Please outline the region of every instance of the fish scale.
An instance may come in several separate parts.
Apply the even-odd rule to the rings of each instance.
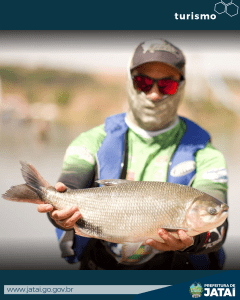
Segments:
[[[184,229],[188,235],[193,236],[210,230],[219,226],[226,220],[228,207],[226,204],[205,193],[193,188],[179,184],[147,181],[138,182],[118,179],[99,180],[101,187],[78,190],[67,189],[65,193],[60,193],[47,183],[32,165],[22,162],[22,173],[27,185],[14,186],[7,191],[2,197],[8,200],[38,203],[49,203],[59,210],[70,206],[77,205],[82,216],[77,222],[74,227],[76,234],[101,239],[110,242],[124,244],[122,251],[122,258],[123,260],[135,253],[137,250],[148,238],[152,238],[158,241],[162,241],[157,233],[158,228],[164,228],[171,232],[180,229]]]

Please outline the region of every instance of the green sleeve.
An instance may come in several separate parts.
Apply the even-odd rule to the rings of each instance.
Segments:
[[[90,187],[92,183],[94,176],[96,161],[96,155],[99,149],[106,134],[104,130],[104,124],[103,124],[86,132],[81,133],[69,146],[66,151],[64,158],[62,170],[59,180],[69,187],[72,188],[79,188]]]
[[[220,151],[213,147],[211,143],[207,143],[209,144],[203,149],[198,151],[196,155],[196,176],[193,182],[192,187],[207,193],[220,200],[224,202],[227,202],[228,177],[227,174],[227,167],[225,159],[223,155]]]
[[[222,153],[213,147],[211,143],[207,143],[209,144],[203,149],[198,151],[196,155],[196,175],[194,180],[191,186],[206,193],[222,201],[227,203],[227,194],[228,184],[227,169],[226,162]],[[210,231],[210,236],[205,232],[195,237],[194,245],[186,249],[186,252],[194,254],[206,254],[213,253],[219,250],[224,243],[226,238],[228,227],[228,219],[222,224],[222,225],[215,229]]]

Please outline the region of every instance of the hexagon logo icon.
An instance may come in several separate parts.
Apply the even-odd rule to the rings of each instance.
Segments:
[[[221,14],[225,13],[231,17],[236,16],[238,14],[238,10],[239,8],[235,3],[234,5],[233,0],[229,1],[230,0],[221,0],[221,2],[216,3],[214,7],[214,11],[219,14]]]
[[[230,4],[226,6],[226,13],[231,17],[232,17],[238,14],[238,10],[239,8],[236,4],[232,3],[230,3]]]
[[[227,5],[231,4],[233,0],[230,1],[226,0],[222,1],[224,0],[221,0],[221,2]]]
[[[221,14],[225,12],[226,11],[226,7],[225,3],[221,2],[219,2],[215,4],[214,11],[218,13],[219,14]]]

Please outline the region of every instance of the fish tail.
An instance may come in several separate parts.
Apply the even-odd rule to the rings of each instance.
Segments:
[[[45,180],[43,178],[38,172],[32,165],[25,162],[20,161],[22,167],[21,172],[26,184],[14,186],[9,189],[6,193],[2,195],[4,199],[8,200],[17,201],[28,202],[40,204],[41,203],[45,203],[43,199],[45,189],[50,187],[50,184]]]
[[[21,184],[23,185],[19,185],[13,186],[2,195],[2,198],[6,200],[14,201],[19,202],[28,202],[33,203],[40,204],[44,203],[40,198],[36,192],[30,187],[26,184]]]
[[[43,188],[48,188],[51,186],[39,173],[32,165],[22,161],[20,161],[22,168],[22,170],[21,168],[22,175],[27,185],[31,187],[37,193],[41,200],[43,193]]]

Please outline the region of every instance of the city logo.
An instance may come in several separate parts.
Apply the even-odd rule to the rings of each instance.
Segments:
[[[216,3],[214,7],[214,11],[219,14],[221,14],[225,13],[231,17],[236,16],[238,14],[238,10],[239,8],[235,3],[234,5],[233,0],[229,1],[230,0],[221,0],[221,2]]]
[[[203,289],[200,283],[196,283],[196,282],[194,283],[190,286],[189,291],[193,298],[198,298],[202,296],[203,290]]]
[[[202,294],[206,297],[235,297],[236,295],[235,288],[235,284],[204,284],[204,294]]]

